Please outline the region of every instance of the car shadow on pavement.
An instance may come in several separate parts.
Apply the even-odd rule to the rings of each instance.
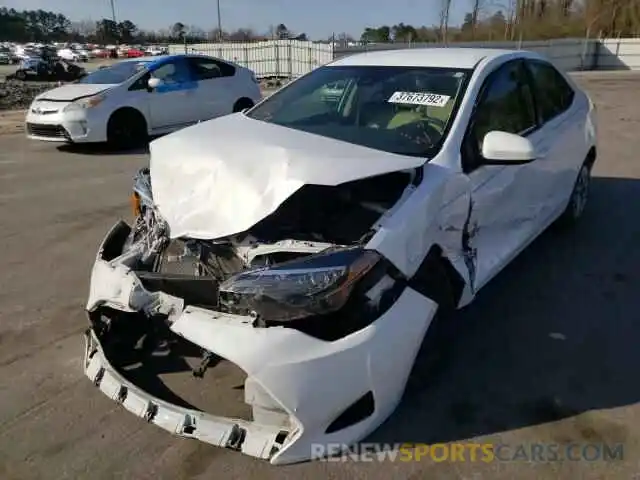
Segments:
[[[149,147],[148,142],[146,142],[139,147],[128,149],[122,149],[111,146],[105,143],[85,144],[64,144],[57,147],[60,152],[83,155],[106,156],[132,155],[135,154],[149,154]]]
[[[640,401],[640,384],[635,380],[640,359],[640,323],[638,287],[640,280],[640,180],[613,178],[594,178],[587,210],[576,228],[565,232],[553,227],[535,241],[520,257],[485,288],[472,305],[457,313],[448,330],[444,355],[429,376],[421,373],[421,360],[417,361],[402,402],[395,413],[365,441],[394,443],[413,442],[430,444],[465,440],[469,438],[557,420],[591,410],[624,406]],[[622,442],[629,427],[603,419],[578,425],[577,430],[583,441]]]

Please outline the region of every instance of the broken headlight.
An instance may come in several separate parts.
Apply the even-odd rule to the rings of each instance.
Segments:
[[[230,278],[220,285],[220,304],[227,310],[244,313],[270,321],[289,321],[316,315],[321,315],[337,311],[345,305],[354,287],[381,259],[378,253],[360,248],[336,250],[286,262],[267,268],[240,273]]]

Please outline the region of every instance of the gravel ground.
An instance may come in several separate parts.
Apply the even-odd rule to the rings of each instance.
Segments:
[[[0,111],[26,109],[37,95],[57,86],[57,83],[31,82],[9,81],[0,82]]]
[[[133,172],[148,161],[145,151],[107,155],[96,149],[72,149],[26,140],[18,135],[0,136],[0,243],[5,253],[0,256],[0,476],[3,480],[148,479],[397,479],[532,480],[560,478],[587,480],[636,478],[640,470],[640,388],[635,380],[640,362],[638,313],[640,274],[640,163],[636,160],[640,147],[640,75],[579,77],[598,105],[601,146],[590,200],[584,220],[573,232],[545,234],[484,290],[475,303],[459,314],[460,330],[439,374],[426,384],[412,383],[396,413],[368,440],[390,442],[500,442],[515,445],[522,443],[624,443],[623,461],[512,462],[310,463],[278,468],[233,452],[174,437],[130,415],[98,391],[81,373],[82,333],[87,324],[83,312],[92,261],[106,230],[120,217],[130,219],[128,200]]]

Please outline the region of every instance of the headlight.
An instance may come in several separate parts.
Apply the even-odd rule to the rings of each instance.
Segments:
[[[77,100],[66,106],[63,111],[68,112],[68,111],[81,110],[85,109],[92,108],[98,105],[103,101],[105,97],[100,95],[94,96]]]
[[[142,207],[153,207],[153,198],[151,184],[150,173],[149,168],[142,168],[135,174],[134,181],[133,191],[130,198],[130,201],[134,217],[140,215],[142,211]]]
[[[311,316],[326,314],[337,311],[345,305],[354,287],[382,258],[377,252],[358,248],[351,248],[312,256],[279,264],[272,267],[240,273],[229,279],[220,285],[220,302],[225,307],[237,311],[239,310],[270,321],[289,321]]]

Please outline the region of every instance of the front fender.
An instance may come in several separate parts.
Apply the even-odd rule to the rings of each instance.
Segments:
[[[394,214],[381,224],[377,232],[368,243],[367,248],[374,249],[383,255],[409,279],[415,275],[432,247],[438,246],[454,268],[458,271],[468,289],[472,283],[472,275],[473,265],[465,264],[465,254],[463,247],[462,236],[469,223],[471,199],[471,189],[468,177],[461,173],[453,173],[447,168],[433,164],[425,165],[425,175],[423,181],[418,188],[399,208]]]

